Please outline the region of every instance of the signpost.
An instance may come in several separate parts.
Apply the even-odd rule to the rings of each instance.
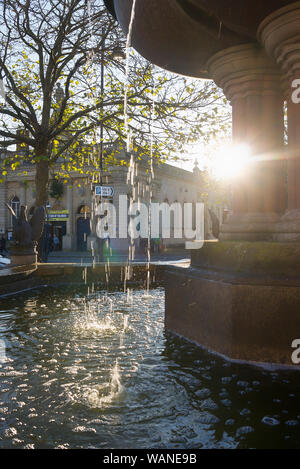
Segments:
[[[95,186],[95,194],[96,196],[107,197],[113,197],[114,193],[114,188],[109,186]]]

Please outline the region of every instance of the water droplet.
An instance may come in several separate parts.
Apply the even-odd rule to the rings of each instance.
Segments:
[[[280,425],[280,421],[275,418],[266,416],[264,418],[263,416],[262,423],[264,423],[266,425],[271,426],[275,426]]]

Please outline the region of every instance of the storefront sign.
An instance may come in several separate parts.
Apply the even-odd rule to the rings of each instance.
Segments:
[[[69,210],[50,210],[48,213],[48,219],[50,222],[53,221],[67,221],[69,217]]]

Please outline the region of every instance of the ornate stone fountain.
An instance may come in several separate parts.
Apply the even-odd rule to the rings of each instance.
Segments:
[[[287,0],[261,0],[257,3],[250,0],[136,0],[135,16],[132,34],[132,44],[141,54],[154,63],[173,72],[194,77],[213,79],[223,90],[232,105],[233,141],[249,145],[255,158],[248,171],[235,185],[233,197],[233,213],[221,228],[220,242],[215,244],[207,243],[202,250],[192,252],[192,268],[184,272],[174,269],[169,271],[166,301],[166,324],[169,329],[233,359],[291,365],[292,343],[300,335],[300,182],[300,105],[294,102],[292,95],[295,80],[300,80],[300,3]],[[133,0],[106,0],[106,4],[127,33]],[[288,146],[284,145],[284,101],[288,105]]]
[[[29,222],[27,216],[27,207],[21,205],[20,215],[17,217],[12,208],[8,204],[7,206],[10,211],[12,216],[13,232],[13,240],[10,245],[11,255],[11,266],[23,266],[35,264],[37,263],[37,250],[36,252],[37,243],[41,237],[44,229],[45,213],[44,207],[40,207],[36,209]]]

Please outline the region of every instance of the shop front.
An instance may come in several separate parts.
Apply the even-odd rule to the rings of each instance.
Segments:
[[[62,251],[63,247],[63,238],[66,234],[67,230],[67,223],[69,216],[69,210],[49,210],[48,213],[47,219],[49,227],[49,242],[51,246],[49,250],[56,251]]]

